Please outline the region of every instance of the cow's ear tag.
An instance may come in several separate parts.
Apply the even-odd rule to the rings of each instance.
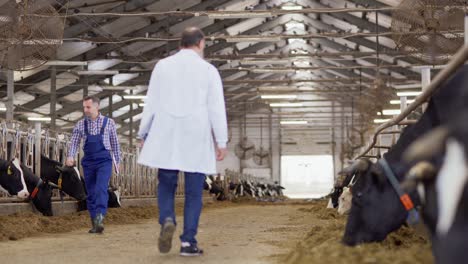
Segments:
[[[8,166],[7,173],[8,175],[12,175],[13,173],[11,169],[11,166]]]

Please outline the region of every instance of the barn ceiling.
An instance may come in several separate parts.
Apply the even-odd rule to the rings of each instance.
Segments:
[[[57,51],[57,61],[86,62],[86,65],[51,66],[45,65],[30,71],[14,71],[15,119],[24,119],[30,116],[50,115],[51,87],[51,76],[56,75],[57,102],[56,106],[57,126],[67,132],[82,115],[81,100],[85,92],[102,98],[102,113],[112,113],[122,135],[129,135],[132,126],[136,135],[144,101],[124,99],[125,94],[145,95],[151,71],[155,63],[160,59],[177,52],[179,35],[187,25],[200,27],[207,36],[206,58],[219,69],[223,79],[229,120],[234,121],[248,114],[260,113],[271,114],[274,121],[287,120],[300,120],[309,122],[304,125],[282,126],[282,132],[285,137],[301,136],[308,131],[319,139],[327,137],[333,127],[339,129],[343,125],[358,125],[363,121],[354,104],[367,96],[367,90],[372,88],[377,76],[390,89],[418,87],[421,78],[418,66],[427,64],[411,54],[397,48],[391,37],[391,9],[399,4],[400,0],[203,0],[132,0],[128,1],[108,0],[48,0],[64,16],[65,24],[63,45]],[[0,98],[6,100],[6,70],[2,70]],[[293,95],[284,99],[263,99],[261,95],[286,95]],[[294,103],[301,106],[271,107],[270,103]],[[259,120],[247,117],[248,126],[258,126]],[[7,1],[0,0],[0,6]]]

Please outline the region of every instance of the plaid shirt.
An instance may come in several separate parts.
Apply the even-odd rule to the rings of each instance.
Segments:
[[[70,147],[68,153],[67,157],[75,157],[82,138],[86,141],[86,136],[84,130],[84,120],[88,120],[88,133],[92,135],[97,135],[100,131],[104,121],[104,117],[99,113],[98,118],[94,121],[87,117],[79,121],[75,126],[72,134]],[[115,123],[113,119],[109,118],[107,124],[104,130],[103,140],[104,145],[107,150],[111,151],[114,160],[116,164],[120,164],[120,146],[118,140]]]

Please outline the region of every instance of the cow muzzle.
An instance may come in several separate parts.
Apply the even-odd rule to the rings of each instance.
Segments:
[[[28,191],[24,190],[23,190],[19,192],[18,191],[17,197],[21,199],[27,199],[29,196],[30,195]]]

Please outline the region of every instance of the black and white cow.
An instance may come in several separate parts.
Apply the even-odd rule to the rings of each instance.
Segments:
[[[121,196],[120,192],[117,188],[110,186],[109,185],[108,192],[108,208],[117,208],[121,207]],[[77,211],[82,211],[87,210],[87,203],[86,199],[82,200],[79,200],[77,206]],[[82,178],[82,185],[85,186],[84,181]],[[84,187],[86,194],[86,188]]]
[[[255,187],[250,180],[244,180],[240,182],[243,184],[244,190],[245,193],[254,198],[256,197],[255,193],[256,193]]]
[[[64,166],[60,162],[52,160],[42,155],[41,156],[41,178],[47,182],[50,182],[57,186],[57,188],[72,197],[78,200],[86,200],[86,194],[84,186],[82,182],[78,168],[76,166],[72,167]]]
[[[391,232],[396,230],[404,224],[408,214],[403,204],[390,183],[383,167],[383,160],[374,164],[370,164],[357,172],[361,175],[353,187],[351,211],[347,223],[343,241],[346,245],[354,245],[365,242],[382,241]],[[402,160],[403,152],[417,139],[430,130],[449,121],[452,117],[458,115],[460,111],[468,101],[467,85],[468,81],[468,66],[464,66],[436,92],[429,102],[428,107],[417,123],[406,128],[397,142],[383,157],[390,169],[395,175],[398,182],[402,181],[405,175],[414,164],[406,163]],[[414,191],[408,194],[416,204],[420,204],[418,193]],[[435,159],[434,163],[441,163]]]
[[[229,189],[233,196],[236,197],[243,197],[247,195],[253,196],[251,195],[254,194],[255,190],[246,190],[250,188],[246,182],[247,181],[241,180],[240,181],[236,183],[231,181],[229,184]]]
[[[283,196],[283,190],[286,189],[282,186],[276,181],[275,181],[271,188],[273,189],[277,196]]]
[[[468,258],[468,140],[468,125],[466,121],[468,117],[468,106],[464,111],[460,111],[450,122],[433,130],[411,145],[405,153],[405,161],[410,162],[418,162],[407,175],[403,186],[417,189],[422,204],[421,214],[431,233],[434,255],[437,263],[451,264],[458,263]],[[441,160],[440,167],[437,162]]]
[[[40,212],[45,216],[51,216],[53,215],[51,199],[52,195],[52,187],[44,181],[39,177],[34,174],[29,168],[21,164],[21,169],[22,169],[26,185],[29,193],[30,193],[29,198],[32,202],[36,209]]]
[[[206,176],[204,184],[204,189],[208,191],[209,191],[210,194],[214,194],[215,198],[219,201],[223,201],[227,199],[226,198],[225,192],[223,187],[219,181],[214,180],[213,176],[209,175],[211,176]]]
[[[11,195],[15,195],[21,199],[25,199],[29,197],[29,194],[24,177],[24,175],[20,165],[19,160],[16,158],[10,161],[0,160],[0,190],[4,191]]]
[[[351,209],[352,197],[351,187],[345,187],[344,186],[343,191],[339,198],[339,203],[337,211],[340,215],[348,214]]]
[[[348,188],[349,191],[349,189],[354,183],[357,179],[356,177],[357,173],[355,172],[360,168],[356,168],[352,166],[351,166],[344,168],[342,171],[338,172],[338,177],[335,182],[334,186],[330,194],[329,195],[329,202],[327,206],[327,208],[338,208],[340,198],[344,190],[344,188]]]
[[[276,182],[273,184],[268,184],[261,182],[253,182],[249,180],[242,180],[237,183],[233,182],[229,182],[229,190],[234,197],[240,197],[249,196],[253,198],[257,198],[258,201],[275,201],[279,197],[283,196],[282,189],[286,189],[280,185]]]

